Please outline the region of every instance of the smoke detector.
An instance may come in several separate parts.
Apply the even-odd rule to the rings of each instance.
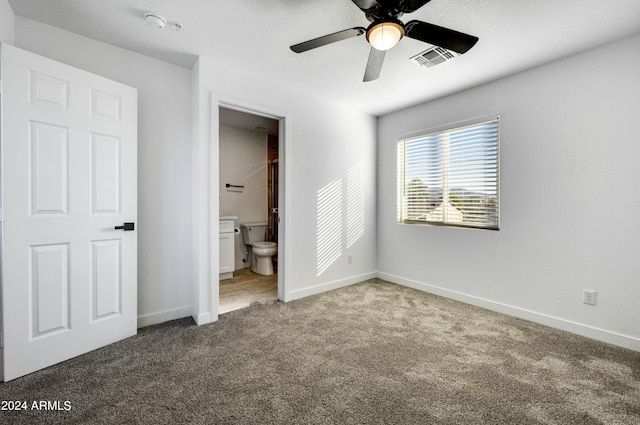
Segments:
[[[444,62],[450,60],[459,55],[457,53],[438,46],[434,46],[410,58],[410,60],[415,62],[421,66],[427,67],[429,68],[435,66]]]
[[[162,29],[164,28],[166,24],[166,20],[162,17],[155,13],[151,12],[146,12],[145,15],[145,19],[147,23],[151,28],[156,29]]]

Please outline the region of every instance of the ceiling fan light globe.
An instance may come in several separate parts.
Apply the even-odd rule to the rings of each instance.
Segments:
[[[390,49],[396,45],[404,35],[404,29],[400,24],[393,22],[381,22],[371,26],[367,31],[367,39],[373,48],[383,51]]]

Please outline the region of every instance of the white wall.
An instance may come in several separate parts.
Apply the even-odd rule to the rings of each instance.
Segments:
[[[13,12],[7,1],[8,0],[0,0],[0,42],[4,43],[13,44],[14,42],[14,23],[15,21]],[[0,349],[0,364],[3,364],[3,349]],[[2,193],[2,182],[0,177],[0,200]],[[2,276],[2,261],[0,261],[0,276]],[[0,371],[0,380],[4,379],[3,376],[3,372]],[[2,228],[0,225],[0,238],[2,238]],[[0,243],[0,259],[2,255],[2,248]],[[2,325],[2,318],[0,313],[0,325]],[[0,303],[2,300],[0,290]]]
[[[191,271],[191,70],[180,67],[20,17],[16,17],[16,46],[134,87],[138,90],[138,223],[138,324],[143,326],[190,315],[192,310]]]
[[[0,42],[11,44],[14,44],[15,32],[15,19],[13,11],[8,2],[8,0],[0,0]]]
[[[640,350],[640,260],[639,180],[640,138],[640,37],[636,36],[464,92],[381,117],[378,129],[378,268],[383,278],[617,344]],[[396,177],[395,146],[399,135],[495,113],[501,115],[501,225],[499,231],[400,225],[396,223]],[[597,290],[597,306],[582,304],[583,288]]]
[[[267,134],[263,132],[258,132],[220,124],[219,129],[219,192],[219,211],[221,216],[237,216],[236,227],[244,223],[267,222],[268,218],[267,189]],[[236,268],[250,268],[250,262],[243,262],[247,248],[242,242],[242,238],[239,233],[235,239],[235,258]],[[226,183],[245,186],[242,190],[225,188]]]
[[[281,150],[280,161],[284,161],[284,173],[280,174],[280,188],[285,192],[285,202],[279,205],[282,210],[280,229],[285,232],[284,239],[279,237],[279,246],[285,243],[284,274],[286,281],[285,301],[363,280],[374,275],[376,270],[375,223],[375,163],[376,119],[360,112],[304,92],[262,80],[259,76],[245,74],[208,58],[200,57],[194,71],[194,89],[199,95],[198,113],[199,119],[194,128],[197,139],[194,149],[194,200],[198,208],[194,223],[195,229],[194,250],[199,253],[194,264],[194,272],[198,277],[194,290],[213,301],[199,305],[201,316],[211,312],[214,321],[217,311],[217,294],[208,292],[211,270],[217,270],[217,244],[212,243],[212,233],[217,238],[217,219],[208,227],[212,217],[217,218],[219,211],[218,174],[219,150],[217,109],[213,115],[210,108],[222,101],[269,112],[286,118],[284,154]],[[318,194],[321,189],[332,182],[339,182],[340,192],[335,201],[340,215],[336,221],[338,241],[337,258],[318,276],[317,269],[318,215]],[[359,185],[352,185],[351,201],[362,199],[359,216],[353,211],[347,215],[347,184],[349,172],[359,165],[363,166]],[[363,234],[347,248],[347,217],[361,217]],[[347,254],[353,254],[353,263],[348,265]],[[281,276],[283,264],[279,262],[279,271]]]
[[[7,0],[0,0],[0,43],[14,44],[15,26],[15,19],[14,14]],[[1,172],[0,175],[0,199],[2,199],[2,187]],[[0,364],[3,364],[3,349],[0,349]],[[2,261],[0,261],[0,276],[2,276]],[[2,226],[0,226],[0,239],[3,237],[2,232]],[[0,244],[0,259],[2,256],[2,244]],[[0,380],[4,379],[2,370],[0,372]],[[0,314],[0,327],[2,324],[2,314]],[[2,301],[1,292],[0,290],[0,302]]]

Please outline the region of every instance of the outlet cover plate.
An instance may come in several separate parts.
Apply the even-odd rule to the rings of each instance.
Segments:
[[[584,289],[583,292],[583,303],[585,304],[592,305],[596,305],[596,292],[597,291],[593,290]]]

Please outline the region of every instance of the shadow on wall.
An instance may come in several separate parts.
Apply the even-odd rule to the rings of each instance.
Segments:
[[[364,160],[361,160],[348,169],[346,180],[346,191],[344,187],[344,178],[337,178],[317,191],[317,228],[316,275],[319,276],[324,272],[343,254],[343,239],[346,239],[346,248],[352,246],[364,233],[364,218],[365,214],[364,207]],[[346,223],[343,212],[346,208]]]

